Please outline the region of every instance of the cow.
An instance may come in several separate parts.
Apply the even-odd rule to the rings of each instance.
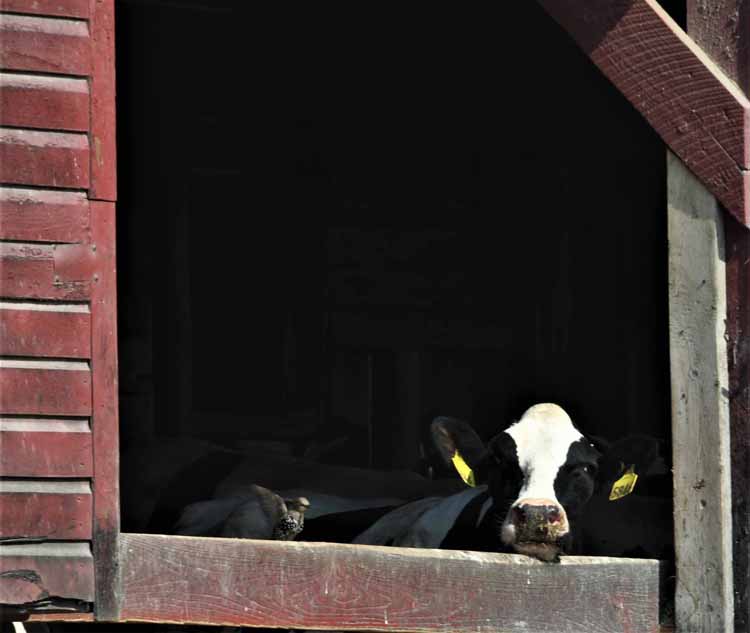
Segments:
[[[601,542],[578,531],[587,505],[594,496],[611,504],[632,492],[639,473],[645,474],[657,457],[641,437],[632,443],[626,439],[611,445],[597,438],[588,438],[577,429],[568,414],[557,404],[543,403],[531,407],[514,423],[484,443],[467,422],[450,417],[438,417],[431,424],[431,434],[437,450],[446,464],[452,464],[470,488],[452,495],[428,497],[382,511],[372,524],[352,539],[354,543],[521,553],[548,562],[557,561],[562,553],[582,553],[582,542]],[[316,541],[320,530],[313,524],[309,536]],[[320,518],[329,526],[336,524],[334,516]],[[621,459],[632,460],[626,465]]]

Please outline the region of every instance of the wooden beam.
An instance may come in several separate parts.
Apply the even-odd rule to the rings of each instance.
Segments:
[[[654,0],[538,0],[542,6],[574,39],[600,69],[644,117],[672,150],[722,204],[744,224],[750,225],[750,102],[742,92],[680,28]]]
[[[658,631],[659,561],[623,559],[565,557],[560,564],[545,564],[525,556],[421,549],[407,549],[321,543],[295,543],[132,534],[121,534],[122,620],[370,631],[484,633],[500,631],[600,633],[630,631]],[[584,603],[573,596],[586,596]]]
[[[732,472],[733,560],[735,596],[735,628],[738,633],[750,630],[750,230],[729,218],[725,224],[726,250],[727,335],[728,345]],[[687,28],[689,36],[703,49],[746,94],[750,94],[750,0],[687,0]]]
[[[728,382],[724,319],[726,304],[722,212],[716,200],[671,151],[668,155],[668,208],[670,351],[672,396],[672,428],[677,582],[676,591],[676,623],[679,631],[732,633],[733,625],[731,506]]]

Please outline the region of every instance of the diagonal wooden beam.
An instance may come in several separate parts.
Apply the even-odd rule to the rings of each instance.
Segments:
[[[738,86],[729,79],[666,13],[655,0],[538,0],[540,4],[573,38],[599,68],[646,119],[672,150],[734,216],[750,227],[750,102]]]

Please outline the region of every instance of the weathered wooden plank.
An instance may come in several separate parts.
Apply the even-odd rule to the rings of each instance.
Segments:
[[[93,476],[93,461],[92,438],[88,420],[40,418],[7,418],[0,418],[0,477],[35,477],[84,478]]]
[[[6,302],[0,301],[0,355],[38,357],[81,358],[91,358],[91,320],[87,307],[79,304],[45,304]]]
[[[672,393],[672,427],[677,580],[676,593],[676,621],[679,631],[732,631],[734,617],[733,610],[729,409],[726,343],[724,338],[726,302],[722,213],[717,201],[670,151],[668,161],[668,208],[671,389]]]
[[[86,540],[91,538],[92,530],[92,495],[89,482],[72,481],[68,482],[29,480],[2,480],[0,484],[0,539],[23,538],[41,538],[49,540]]]
[[[85,279],[77,279],[64,276],[66,266],[62,266],[63,270],[59,270],[55,255],[69,247],[65,245],[58,246],[35,244],[7,243],[0,242],[0,297],[26,299],[49,299],[75,301],[88,299],[90,295],[90,281]],[[75,254],[83,256],[82,251],[88,257],[91,253],[91,248],[87,246],[69,245],[76,249]]]
[[[91,376],[86,362],[78,361],[20,361],[0,360],[0,413],[11,414],[91,416]]]
[[[727,76],[734,80],[746,94],[750,94],[750,44],[748,40],[748,31],[750,31],[750,4],[745,0],[687,0],[687,33],[716,64],[720,66]]]
[[[0,125],[57,130],[78,131],[88,131],[89,123],[89,97],[88,82],[84,79],[0,73]]]
[[[121,534],[122,618],[126,620],[185,622],[240,625],[372,631],[383,630],[404,631],[495,632],[499,631],[600,633],[629,631],[652,632],[658,631],[658,561],[568,557],[559,564],[546,564],[522,556],[452,551],[389,548],[318,543],[297,543]],[[573,596],[585,596],[585,604]]]
[[[30,185],[46,187],[59,187],[79,189],[87,189],[89,182],[88,164],[89,158],[89,149],[87,135],[81,134],[35,131],[3,127],[0,131],[0,182],[7,184]]]
[[[89,242],[89,202],[84,192],[78,192],[28,189],[17,187],[0,187],[0,214],[2,218],[0,225],[0,239],[30,242],[38,241],[45,242]]]
[[[4,43],[0,50],[0,68],[8,70],[47,72],[71,75],[85,76],[90,73],[91,63],[91,51],[88,26],[86,22],[66,19],[4,14],[0,23],[0,39]]]
[[[116,161],[115,76],[115,63],[114,0],[91,0],[92,75],[91,80],[91,133],[92,141],[90,198],[112,201],[116,200],[117,177]]]
[[[97,578],[96,618],[103,620],[116,620],[119,616],[118,542],[120,523],[119,496],[119,447],[117,337],[117,302],[115,240],[115,206],[114,202],[92,201],[92,238],[97,247],[97,272],[92,289],[92,356],[93,416],[92,425],[94,448],[94,500],[95,506],[93,547]]]
[[[669,146],[724,205],[745,224],[750,223],[750,102],[742,92],[671,19],[655,0],[608,0],[538,0],[547,12],[565,28],[592,60],[649,122]]]
[[[89,0],[0,0],[0,11],[4,11],[31,14],[86,19],[89,15]]]
[[[88,543],[42,543],[27,545],[5,545],[0,548],[0,604],[21,604],[52,596],[89,602],[93,601],[94,591],[94,576],[93,561]]]
[[[734,543],[735,629],[738,633],[750,629],[750,230],[728,218],[726,222],[727,321],[731,434],[733,539]]]
[[[750,630],[750,230],[729,218],[725,223],[726,259],[727,328],[731,433],[733,539],[734,543],[733,560],[735,599],[735,629],[738,633]],[[724,71],[746,94],[750,94],[750,3],[745,0],[687,0],[687,31],[690,36]]]

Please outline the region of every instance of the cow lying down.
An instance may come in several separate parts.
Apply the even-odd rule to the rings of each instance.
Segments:
[[[297,540],[317,540],[393,546],[515,552],[555,562],[561,553],[622,554],[640,544],[627,542],[629,530],[607,531],[605,535],[585,533],[587,507],[597,508],[598,525],[603,514],[617,514],[619,523],[626,524],[633,508],[642,510],[643,498],[633,505],[628,497],[641,475],[641,487],[656,457],[652,441],[637,438],[608,445],[597,439],[588,439],[576,429],[566,411],[552,403],[534,405],[517,421],[485,444],[467,422],[442,416],[433,421],[431,434],[441,458],[453,465],[469,488],[449,496],[433,496],[402,504],[390,497],[350,499],[299,489],[278,495],[256,485],[257,493],[196,503],[186,508],[177,525],[176,533],[276,539],[274,522],[294,513],[305,514],[308,522]],[[655,514],[661,516],[665,537],[658,545],[667,549],[671,528],[671,499],[665,498]],[[661,551],[644,550],[647,555],[658,556]],[[653,517],[648,515],[638,517],[638,524]]]

